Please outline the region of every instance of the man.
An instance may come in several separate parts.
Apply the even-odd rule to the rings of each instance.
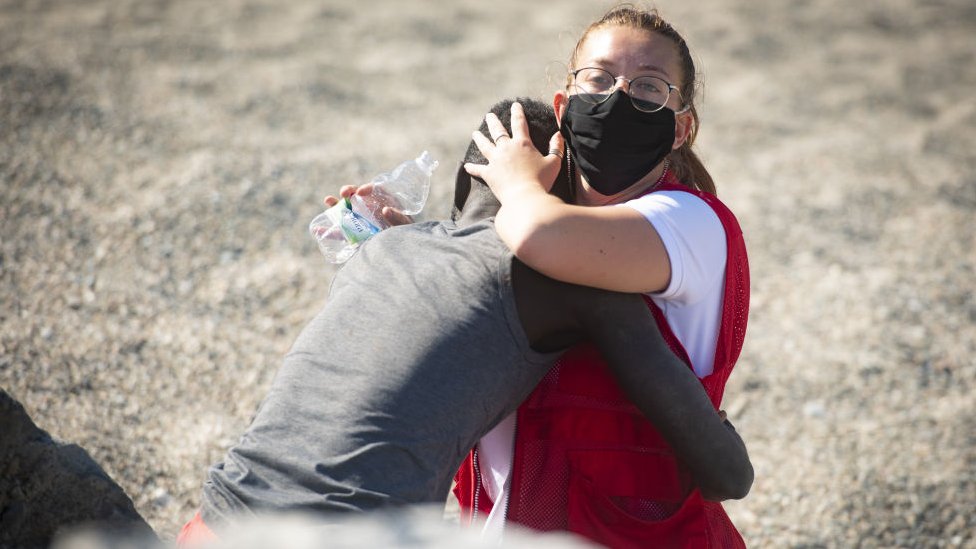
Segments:
[[[714,410],[695,375],[669,351],[641,297],[564,284],[539,275],[516,260],[495,233],[491,218],[500,206],[486,185],[457,170],[454,221],[396,226],[373,237],[336,273],[325,308],[307,325],[284,360],[271,389],[241,440],[208,473],[201,512],[184,530],[183,543],[212,528],[219,530],[236,517],[271,511],[339,512],[372,510],[389,506],[444,501],[459,463],[478,439],[520,405],[562,351],[585,338],[595,343],[636,406],[656,424],[694,475],[703,492],[716,499],[742,497],[752,483],[752,468],[742,441]],[[544,152],[555,129],[554,114],[545,103],[522,99],[534,145]],[[491,109],[509,126],[510,100]],[[464,160],[485,162],[473,143]]]

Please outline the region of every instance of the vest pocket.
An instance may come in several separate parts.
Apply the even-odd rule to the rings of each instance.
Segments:
[[[580,450],[569,452],[570,476],[568,491],[568,529],[605,545],[616,548],[657,546],[666,547],[702,547],[706,545],[706,524],[701,494],[681,480],[674,457],[668,453],[624,450]]]

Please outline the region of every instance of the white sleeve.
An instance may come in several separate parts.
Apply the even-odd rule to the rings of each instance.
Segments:
[[[643,215],[653,226],[662,240],[671,264],[671,277],[668,285],[662,292],[651,295],[658,298],[687,305],[698,301],[705,297],[715,285],[723,281],[727,254],[725,232],[717,214],[700,198],[690,193],[681,191],[660,191],[648,194],[619,205],[634,209]]]

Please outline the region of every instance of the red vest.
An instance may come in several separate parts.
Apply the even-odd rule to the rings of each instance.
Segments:
[[[569,530],[612,548],[645,547],[722,548],[744,547],[744,542],[719,503],[704,501],[685,469],[651,423],[623,395],[593,345],[581,343],[564,354],[518,410],[510,494],[506,520],[538,530]],[[716,408],[720,405],[726,381],[742,348],[747,320],[749,297],[749,270],[742,232],[733,214],[715,196],[685,187],[671,178],[655,190],[680,190],[698,195],[716,212],[725,230],[728,250],[722,315],[713,372],[700,380]],[[469,523],[475,515],[485,519],[493,506],[481,483],[476,452],[472,451],[457,473],[455,492],[460,503],[462,523]],[[645,298],[672,350],[690,366],[686,351],[671,331],[662,312],[649,298]]]

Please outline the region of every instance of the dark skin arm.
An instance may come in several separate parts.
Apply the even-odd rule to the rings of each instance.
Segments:
[[[690,471],[706,499],[718,501],[745,497],[752,485],[754,472],[742,439],[713,407],[698,378],[668,347],[643,299],[638,295],[613,292],[557,282],[532,270],[516,259],[513,264],[513,283],[519,315],[531,345],[538,351],[552,351],[566,348],[580,341],[589,340],[596,345],[625,394],[655,426]]]

